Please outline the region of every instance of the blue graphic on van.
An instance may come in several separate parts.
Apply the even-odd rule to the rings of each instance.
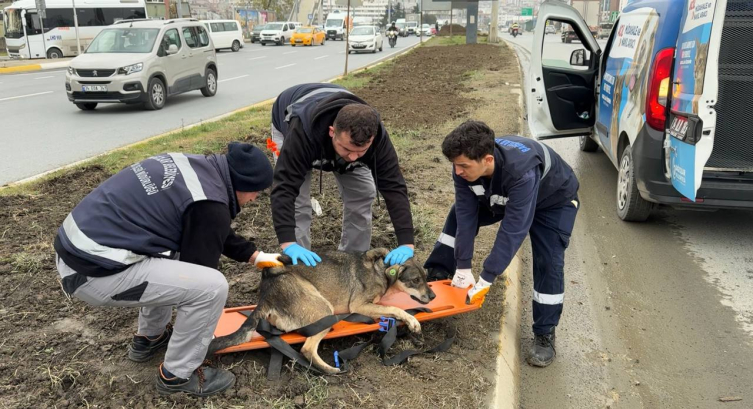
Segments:
[[[670,163],[671,177],[673,185],[682,195],[695,202],[696,197],[695,152],[696,148],[695,145],[691,145],[684,143],[673,137],[670,137]]]

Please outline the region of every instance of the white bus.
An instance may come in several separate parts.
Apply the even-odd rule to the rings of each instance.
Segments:
[[[46,0],[46,18],[40,20],[34,0],[18,0],[3,10],[3,19],[5,26],[5,36],[8,55],[13,58],[58,58],[78,55],[78,50],[74,20],[73,0]],[[144,0],[77,0],[75,4],[81,50],[83,52],[89,44],[104,27],[125,19],[142,19],[147,17]],[[42,24],[44,29],[42,34]]]

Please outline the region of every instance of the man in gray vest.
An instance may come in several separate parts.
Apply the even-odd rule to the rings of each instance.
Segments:
[[[227,155],[197,155],[177,153],[160,154],[132,165],[109,178],[82,200],[67,217],[59,229],[54,244],[57,266],[65,293],[95,306],[140,307],[138,330],[129,349],[128,358],[137,362],[147,361],[166,345],[167,350],[156,381],[159,394],[182,392],[205,397],[220,392],[234,385],[235,376],[227,370],[201,366],[227,298],[228,283],[217,267],[222,254],[237,261],[253,263],[260,268],[279,264],[276,254],[263,253],[251,242],[235,234],[231,228],[231,222],[245,204],[256,199],[259,192],[272,185],[272,167],[263,152],[250,144],[230,143]],[[170,323],[174,305],[178,309],[174,327]]]
[[[339,85],[314,83],[294,86],[282,92],[274,103],[272,111],[272,136],[268,143],[277,156],[271,200],[274,227],[284,253],[292,258],[294,264],[300,261],[309,266],[314,266],[321,260],[317,254],[311,251],[310,228],[312,220],[312,202],[310,193],[311,171],[317,168],[321,172],[333,172],[343,201],[343,218],[340,251],[367,251],[371,246],[372,216],[372,205],[378,190],[383,196],[394,227],[398,246],[385,257],[386,264],[401,264],[413,256],[414,237],[412,219],[405,181],[401,173],[396,152],[377,112],[364,101]]]

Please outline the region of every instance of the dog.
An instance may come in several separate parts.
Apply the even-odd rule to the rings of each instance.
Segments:
[[[322,261],[316,268],[291,264],[291,258],[283,255],[278,259],[283,263],[282,267],[265,268],[262,272],[259,303],[254,311],[236,332],[213,340],[208,348],[208,357],[220,350],[249,341],[260,319],[265,319],[282,331],[289,332],[313,323],[324,317],[335,314],[357,313],[377,319],[383,316],[402,320],[413,333],[420,333],[421,327],[417,319],[400,308],[375,304],[383,297],[394,292],[405,292],[421,304],[427,304],[436,297],[428,285],[426,272],[415,258],[411,258],[402,265],[387,266],[383,263],[388,250],[383,247],[363,252],[338,252],[320,253]],[[301,354],[309,360],[314,367],[327,374],[337,374],[340,370],[325,363],[318,354],[319,343],[329,331],[328,328],[315,335],[307,338],[301,349]]]

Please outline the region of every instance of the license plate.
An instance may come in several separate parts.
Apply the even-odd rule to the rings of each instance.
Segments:
[[[302,40],[295,40],[296,43],[302,43]]]
[[[107,92],[107,89],[108,90],[106,85],[83,85],[82,88],[83,92]]]
[[[678,116],[674,116],[671,122],[670,126],[668,130],[669,135],[683,141],[686,137],[688,129],[688,120],[686,117]]]
[[[364,45],[354,45],[353,48],[356,49],[362,49],[367,47]]]

